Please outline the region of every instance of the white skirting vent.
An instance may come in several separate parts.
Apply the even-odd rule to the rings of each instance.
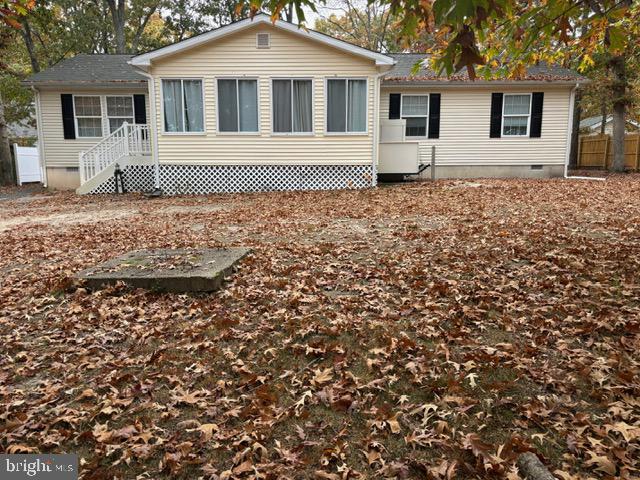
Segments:
[[[372,165],[160,165],[160,182],[163,193],[168,195],[263,191],[358,189],[376,186]],[[123,170],[123,175],[126,191],[152,191],[154,184],[154,167],[149,165],[132,165]],[[91,194],[114,193],[114,179],[110,178],[92,191]]]

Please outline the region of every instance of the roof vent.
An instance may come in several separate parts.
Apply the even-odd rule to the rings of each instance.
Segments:
[[[256,36],[256,44],[257,48],[270,48],[270,34],[268,33],[257,33]]]

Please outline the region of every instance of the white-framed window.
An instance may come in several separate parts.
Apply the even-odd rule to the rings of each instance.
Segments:
[[[201,79],[163,79],[161,82],[162,86],[162,90],[164,125],[164,133],[204,133],[204,115],[203,82]]]
[[[103,136],[102,123],[102,114],[101,97],[96,95],[74,95],[73,99],[74,103],[74,113],[76,130],[78,138],[98,138]]]
[[[313,133],[313,85],[311,79],[272,79],[272,131],[275,133]]]
[[[259,129],[259,124],[257,79],[233,78],[219,78],[217,82],[218,131],[225,133],[258,133]]]
[[[528,136],[529,132],[531,112],[531,104],[532,94],[504,94],[503,103],[502,136]]]
[[[109,128],[109,133],[112,133],[116,130],[121,127],[124,122],[131,124],[134,124],[134,111],[133,96],[127,95],[129,96],[106,96],[106,111]]]
[[[406,126],[405,137],[426,137],[428,132],[428,121],[429,95],[425,95],[403,94],[401,98],[401,118],[406,120]]]
[[[326,120],[328,133],[367,133],[367,79],[327,79],[327,101]]]

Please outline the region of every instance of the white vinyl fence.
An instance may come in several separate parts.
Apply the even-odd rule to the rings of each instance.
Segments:
[[[25,183],[40,182],[42,181],[42,175],[37,148],[33,147],[22,147],[15,144],[14,147],[16,162],[17,184],[21,185]]]

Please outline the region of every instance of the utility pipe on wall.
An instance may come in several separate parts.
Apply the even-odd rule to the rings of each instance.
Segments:
[[[149,122],[150,134],[151,132],[153,147],[154,173],[154,188],[156,191],[160,191],[160,170],[158,150],[157,120],[156,107],[156,95],[155,82],[153,76],[139,68],[136,70],[148,79],[148,88],[150,107],[150,114],[152,122]]]

